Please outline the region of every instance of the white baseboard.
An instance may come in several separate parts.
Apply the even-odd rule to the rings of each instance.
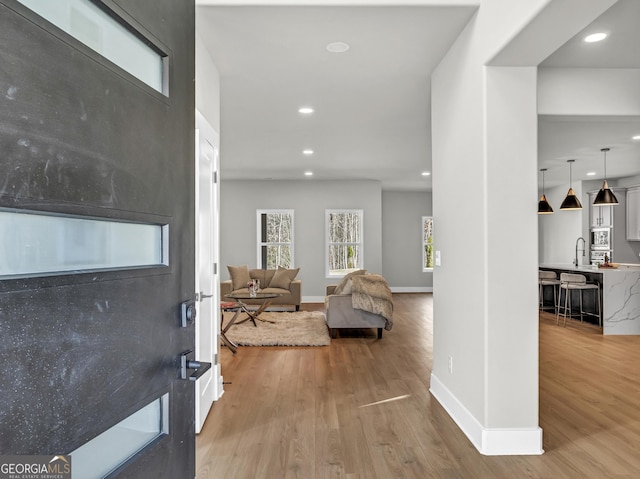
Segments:
[[[303,296],[301,302],[304,303],[324,303],[325,301],[325,296]]]
[[[430,391],[481,454],[486,455],[539,455],[544,453],[542,446],[542,429],[538,427],[530,428],[507,429],[485,428],[477,420],[432,372]]]
[[[428,293],[433,292],[433,287],[398,287],[390,286],[392,293]]]

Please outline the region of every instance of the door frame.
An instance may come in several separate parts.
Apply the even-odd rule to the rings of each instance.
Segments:
[[[195,429],[198,434],[203,426],[208,412],[214,401],[218,400],[224,393],[223,382],[219,361],[220,312],[219,306],[219,215],[219,135],[200,111],[196,109],[195,182],[196,253],[195,282],[198,313],[196,321],[196,355],[201,361],[212,362],[211,372],[200,379],[196,384],[195,417]],[[212,278],[210,282],[213,291],[205,291],[200,287],[199,264],[202,252],[200,238],[204,225],[200,221],[200,195],[205,195],[211,198],[210,212],[212,216],[210,220],[211,232],[211,250],[208,255],[212,263]],[[209,142],[214,151],[211,168],[211,191],[203,191],[204,185],[200,182],[201,160],[201,141]],[[205,308],[205,302],[210,302]]]

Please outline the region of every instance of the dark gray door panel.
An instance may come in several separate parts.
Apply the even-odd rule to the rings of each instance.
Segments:
[[[180,302],[193,298],[194,286],[194,5],[192,1],[148,0],[106,2],[159,42],[168,57],[169,96],[162,95],[104,59],[14,1],[0,0],[0,207],[169,225],[169,265],[117,271],[98,271],[31,278],[0,279],[0,454],[67,454],[159,396],[169,393],[169,432],[115,473],[117,477],[192,479],[195,475],[194,382],[179,379],[180,352],[194,348],[194,327],[180,328]]]

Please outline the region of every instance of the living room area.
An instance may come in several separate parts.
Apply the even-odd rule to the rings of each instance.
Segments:
[[[220,219],[222,226],[220,233],[220,250],[221,280],[229,279],[226,266],[248,265],[250,269],[260,267],[257,251],[260,243],[258,224],[260,212],[267,210],[289,210],[293,220],[293,262],[279,266],[301,268],[296,278],[302,279],[302,302],[323,303],[327,285],[339,282],[341,276],[328,277],[327,250],[329,246],[325,226],[326,210],[357,210],[362,212],[361,263],[353,266],[384,276],[393,292],[431,292],[433,271],[424,268],[422,217],[431,217],[431,194],[425,191],[383,191],[379,182],[371,181],[242,181],[221,179]],[[246,194],[248,190],[260,194]]]
[[[342,330],[362,327],[376,329],[381,339],[384,329],[391,331],[393,324],[393,293],[427,293],[432,291],[433,260],[431,252],[432,224],[429,192],[382,191],[379,182],[367,181],[300,182],[288,181],[243,182],[223,180],[221,184],[221,222],[238,227],[220,229],[220,299],[231,303],[239,301],[253,310],[250,321],[257,315],[261,320],[259,331],[247,325],[246,316],[226,313],[222,325],[222,341],[235,352],[238,345],[290,345],[323,344],[328,341],[327,332],[335,338]],[[317,319],[298,311],[302,304],[307,310],[310,305],[320,305],[314,314],[322,316],[321,324],[326,331],[316,331],[308,323]],[[366,272],[366,278],[354,278],[354,296],[350,277],[347,291],[333,291],[347,272]],[[296,338],[292,329],[301,327],[312,330],[308,338]],[[259,288],[258,298],[251,298],[246,285],[252,282]],[[259,197],[241,194],[247,190],[262,191]],[[348,236],[350,243],[342,243]]]

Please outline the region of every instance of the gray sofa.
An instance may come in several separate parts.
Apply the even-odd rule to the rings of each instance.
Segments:
[[[245,272],[243,267],[229,267],[229,272],[232,279],[221,281],[220,286],[220,297],[222,301],[228,300],[225,295],[235,292],[249,292],[246,285],[247,279],[245,276],[248,271],[248,278],[253,279],[258,279],[260,282],[260,292],[273,292],[282,294],[282,296],[273,299],[270,306],[289,305],[294,306],[296,311],[299,311],[301,302],[301,279],[295,279],[298,270],[284,270],[289,276],[295,278],[289,281],[279,281],[277,287],[270,286],[278,270],[272,269],[249,269]],[[260,299],[242,299],[243,303],[251,305],[261,305],[264,301]]]
[[[387,327],[387,321],[382,315],[373,313],[359,309],[354,309],[352,303],[352,294],[333,294],[337,285],[329,285],[326,287],[325,310],[326,322],[332,338],[336,338],[337,334],[337,329],[358,328],[377,328],[377,337],[381,340],[383,328]]]

